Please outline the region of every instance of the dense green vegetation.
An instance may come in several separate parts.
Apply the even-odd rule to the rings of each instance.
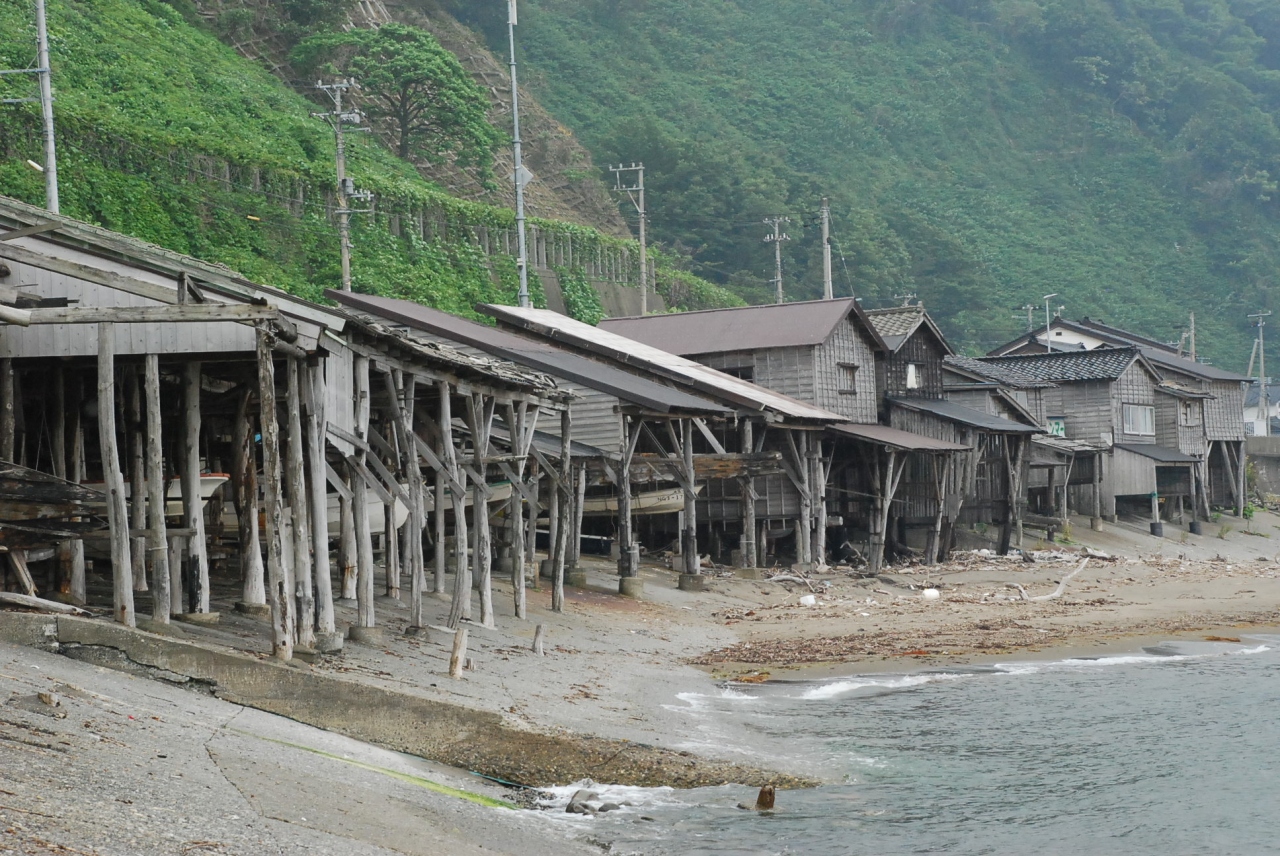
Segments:
[[[761,241],[766,216],[792,216],[785,252],[789,296],[817,296],[821,271],[815,221],[822,196],[832,199],[837,293],[854,291],[870,305],[890,304],[897,294],[918,293],[960,346],[983,349],[1023,330],[1026,314],[1014,309],[1056,291],[1069,316],[1092,315],[1175,340],[1195,309],[1202,350],[1221,364],[1243,370],[1248,354],[1248,313],[1267,306],[1280,264],[1277,182],[1280,177],[1280,5],[1269,0],[555,0],[525,0],[520,27],[527,79],[546,104],[590,146],[598,161],[645,161],[654,235],[693,260],[695,270],[755,301],[769,299],[773,249]],[[498,45],[505,39],[504,4],[444,3]]]
[[[63,212],[182,252],[229,265],[252,278],[313,298],[338,284],[337,234],[327,210],[333,179],[333,138],[328,126],[308,115],[318,107],[199,27],[194,5],[184,0],[51,0],[49,7]],[[421,178],[414,168],[365,135],[355,135],[349,150],[349,173],[358,185],[378,193],[374,212],[355,217],[353,269],[356,289],[409,298],[467,315],[476,301],[515,303],[517,276],[513,258],[483,252],[480,234],[498,235],[515,224],[511,211],[456,199]],[[41,159],[38,109],[25,104],[0,106],[0,193],[42,205],[44,180],[25,161]],[[0,3],[0,68],[34,66],[34,26],[29,2]],[[268,6],[294,44],[350,5],[344,0],[289,0]],[[572,242],[576,259],[607,250],[634,257],[637,245],[570,224],[533,221],[550,242]],[[34,95],[30,77],[0,76],[0,98]],[[238,24],[235,17],[217,22],[224,31]],[[733,299],[711,289],[711,301]]]

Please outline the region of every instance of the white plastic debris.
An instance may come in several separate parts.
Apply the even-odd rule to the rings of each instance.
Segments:
[[[808,607],[815,606],[817,602],[815,594],[801,596],[799,600],[800,605]]]
[[[922,591],[921,595],[924,600],[936,600],[940,599],[941,595],[939,590],[935,588],[927,588]]]

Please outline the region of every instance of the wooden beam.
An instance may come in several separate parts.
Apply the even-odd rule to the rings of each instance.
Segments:
[[[718,454],[724,455],[726,452],[724,447],[710,430],[704,419],[698,418],[692,418],[693,423],[715,451]]]
[[[28,310],[30,325],[61,324],[101,324],[109,321],[118,324],[209,324],[216,321],[262,321],[279,319],[280,311],[273,306],[256,306],[251,303],[202,303],[198,306],[189,304],[184,306],[63,306],[38,310]]]
[[[0,234],[0,242],[5,242],[54,231],[62,227],[65,224],[55,221],[47,221],[11,230]]]

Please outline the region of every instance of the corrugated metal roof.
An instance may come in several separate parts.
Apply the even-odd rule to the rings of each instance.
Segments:
[[[1141,355],[1136,347],[1102,348],[1092,350],[980,358],[981,362],[989,363],[1031,380],[1062,382],[1101,380],[1115,380]]]
[[[941,418],[989,431],[1001,433],[1042,433],[1044,429],[1010,420],[981,411],[975,410],[945,399],[904,398],[889,398],[890,405],[921,412],[926,412]]]
[[[1051,382],[1032,379],[993,362],[981,360],[961,355],[946,356],[944,361],[945,365],[981,378],[985,380],[1003,385],[1013,389],[1030,389],[1051,388],[1056,385]]]
[[[890,447],[898,450],[922,452],[952,452],[968,450],[970,447],[948,441],[927,437],[891,427],[878,424],[845,423],[829,426],[827,430],[837,435],[848,437]]]
[[[821,344],[829,338],[839,322],[853,316],[878,349],[884,349],[884,343],[855,300],[845,299],[821,300],[606,319],[600,322],[599,328],[674,354],[685,356],[771,348],[811,346]]]
[[[539,340],[458,317],[442,311],[405,300],[330,290],[325,295],[343,304],[403,325],[471,346],[520,365],[531,367],[616,397],[636,406],[664,413],[673,411],[703,414],[728,414],[729,409],[709,400],[553,346]]]
[[[771,411],[786,418],[824,423],[847,422],[847,417],[816,407],[707,367],[688,359],[586,324],[548,310],[517,308],[484,304],[476,308],[502,321],[559,342],[563,342],[622,363],[636,366],[692,387],[701,393],[757,411]]]
[[[1152,444],[1114,444],[1113,448],[1118,449],[1146,457],[1161,463],[1176,464],[1198,462],[1198,458],[1186,454],[1180,451]]]

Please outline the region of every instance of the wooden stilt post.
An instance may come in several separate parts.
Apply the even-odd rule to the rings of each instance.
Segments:
[[[524,486],[524,475],[527,463],[528,450],[525,443],[527,412],[526,404],[522,402],[518,406],[510,403],[506,405],[504,417],[509,435],[512,455],[518,457],[514,464],[515,482],[509,502],[508,521],[512,559],[513,606],[516,618],[522,620],[526,618],[527,606],[525,587],[526,556],[524,538],[524,500],[521,490]]]
[[[488,507],[489,489],[483,480],[477,480],[473,486],[473,504],[474,550],[472,562],[480,592],[481,622],[485,627],[493,627],[491,536]],[[473,466],[476,474],[482,479],[486,473],[494,404],[493,399],[487,399],[479,393],[474,393],[468,397],[468,421],[472,436]]]
[[[355,466],[349,468],[356,544],[356,573],[357,627],[371,628],[376,625],[374,601],[374,572],[371,528],[368,505],[368,486],[361,471],[367,454],[363,449],[357,448],[354,455]],[[367,442],[370,410],[369,358],[357,353],[353,361],[355,416],[355,433],[360,440]]]
[[[286,391],[286,415],[288,435],[287,452],[284,465],[288,490],[293,542],[293,586],[296,593],[296,631],[298,644],[307,648],[315,648],[315,603],[309,522],[302,429],[301,385],[304,368],[302,360],[289,357],[286,361],[287,382]]]
[[[809,439],[807,431],[787,430],[786,436],[795,472],[799,477],[795,485],[799,495],[800,511],[796,519],[797,560],[802,566],[809,567],[813,560],[811,536],[812,532],[813,494],[811,470],[808,464],[807,455]]]
[[[468,638],[468,628],[459,626],[455,631],[449,664],[449,677],[456,679],[462,678],[462,671],[465,664]]]
[[[1236,465],[1236,516],[1243,517],[1246,501],[1246,476],[1247,458],[1244,441],[1232,442],[1235,454]]]
[[[700,574],[700,558],[698,552],[695,477],[693,447],[693,422],[691,418],[680,419],[681,429],[681,445],[682,461],[685,478],[683,528],[681,535],[682,571],[685,576],[695,576]]]
[[[409,533],[402,556],[404,567],[410,577],[411,597],[410,606],[411,612],[410,627],[424,627],[422,596],[425,585],[425,572],[422,553],[422,533],[424,526],[422,511],[422,480],[417,450],[413,440],[413,411],[416,392],[416,376],[411,373],[402,374],[397,384],[395,375],[389,373],[384,375],[389,399],[389,405],[397,433],[403,438],[398,444],[401,460],[399,464],[406,480],[409,510],[404,530]]]
[[[639,574],[632,516],[631,477],[630,467],[641,432],[640,417],[624,417],[619,468],[617,532],[619,544],[619,576],[625,580],[637,578]],[[628,593],[624,590],[635,583],[620,583],[620,592]]]
[[[470,595],[471,587],[466,516],[465,511],[465,495],[462,490],[451,489],[451,498],[455,521],[455,549],[454,554],[455,572],[454,587],[448,622],[448,626],[457,629],[461,620],[470,618]],[[458,467],[457,454],[452,431],[452,392],[448,381],[441,379],[439,383],[439,424],[443,454],[442,461],[452,480],[465,489],[467,478],[465,472]]]
[[[270,334],[260,325],[257,336],[258,383],[263,459],[263,474],[266,516],[268,600],[271,606],[273,653],[277,658],[287,661],[292,658],[295,620],[292,592],[283,562],[283,513],[281,491],[282,468],[280,456],[273,355]]]
[[[50,448],[53,476],[62,479],[68,478],[66,431],[67,426],[66,401],[66,379],[63,367],[56,366],[53,373],[53,413],[51,419],[52,426]],[[56,562],[59,590],[69,593],[71,547],[72,541],[59,542],[56,548]]]
[[[437,471],[434,476],[433,493],[433,561],[434,569],[433,592],[439,594],[445,593],[445,577],[447,562],[446,538],[447,534],[446,503],[446,479],[443,472]],[[438,455],[443,450],[437,450]]]
[[[17,405],[16,398],[16,388],[13,359],[3,357],[0,361],[0,460],[15,462],[16,424]]]
[[[181,484],[186,527],[191,533],[188,538],[188,559],[190,570],[189,576],[194,587],[195,612],[206,613],[210,611],[209,572],[203,510],[200,488],[201,468],[199,444],[201,425],[200,395],[201,391],[201,363],[189,361],[184,368],[184,424]]]
[[[98,326],[98,371],[97,394],[100,449],[106,486],[113,572],[113,615],[116,621],[131,627],[136,625],[134,609],[128,509],[124,494],[125,485],[120,463],[115,414],[115,377],[114,354],[115,347],[114,324],[101,322]]]
[[[570,550],[570,556],[571,566],[575,572],[581,572],[581,540],[583,524],[585,496],[587,480],[587,461],[581,461],[577,466],[575,472],[575,497],[573,505],[573,519],[571,531]]]
[[[329,552],[326,451],[327,420],[326,415],[326,394],[323,365],[317,360],[307,370],[309,380],[308,435],[308,486],[310,510],[315,595],[317,608],[316,621],[318,633],[325,636],[326,647],[334,647],[332,638],[336,632]]]
[[[354,483],[349,465],[343,460],[338,468],[348,489],[346,494],[340,494],[338,557],[340,573],[340,596],[342,600],[354,603],[357,597],[357,571],[358,557],[357,540],[355,527],[354,500],[350,495]]]
[[[148,561],[152,576],[153,620],[162,623],[169,623],[171,603],[166,517],[166,507],[158,355],[148,354],[145,359],[146,463],[146,474],[148,513],[146,545]]]
[[[571,521],[568,516],[572,466],[571,454],[572,418],[570,409],[566,406],[561,414],[560,479],[552,479],[551,489],[554,496],[559,495],[561,500],[552,508],[562,511],[556,533],[556,539],[553,545],[553,578],[552,609],[556,612],[563,612],[566,555]]]
[[[750,568],[757,567],[759,562],[756,535],[756,506],[757,495],[754,485],[754,478],[749,476],[739,477],[739,487],[742,534],[739,546],[741,568]],[[741,425],[741,450],[743,454],[750,454],[755,451],[754,440],[754,422],[750,419],[743,419]]]
[[[135,531],[145,531],[147,518],[144,459],[144,442],[142,419],[142,381],[135,366],[127,369],[126,394],[127,398],[126,417],[126,430],[129,442],[130,472],[130,511],[131,529]],[[146,591],[148,587],[146,579],[146,539],[142,536],[131,539],[131,550],[133,586],[135,592]]]
[[[240,395],[233,430],[233,488],[236,492],[238,535],[242,581],[242,604],[260,607],[266,605],[265,570],[262,558],[260,538],[256,444],[254,440],[254,419],[249,407],[252,391],[247,386]]]
[[[821,434],[815,434],[812,439],[809,452],[811,464],[811,484],[814,496],[813,553],[815,568],[826,570],[826,537],[827,502],[826,495],[827,467],[823,459]]]
[[[69,391],[71,401],[76,403],[67,409],[68,423],[67,429],[71,439],[69,469],[69,479],[74,483],[79,484],[85,479],[85,443],[82,413],[80,403],[84,397],[84,383],[82,378],[77,376]],[[80,540],[71,542],[69,560],[69,588],[72,598],[79,603],[86,602],[85,563],[84,543]]]
[[[1099,450],[1094,453],[1092,480],[1092,501],[1091,530],[1100,531],[1102,527],[1102,506],[1101,487],[1103,456],[1103,452]]]
[[[946,511],[946,488],[952,469],[953,456],[948,454],[944,464],[937,455],[930,455],[930,467],[935,489],[934,497],[937,504],[934,521],[927,541],[924,560],[927,565],[937,564],[943,551],[941,540],[942,526]]]

